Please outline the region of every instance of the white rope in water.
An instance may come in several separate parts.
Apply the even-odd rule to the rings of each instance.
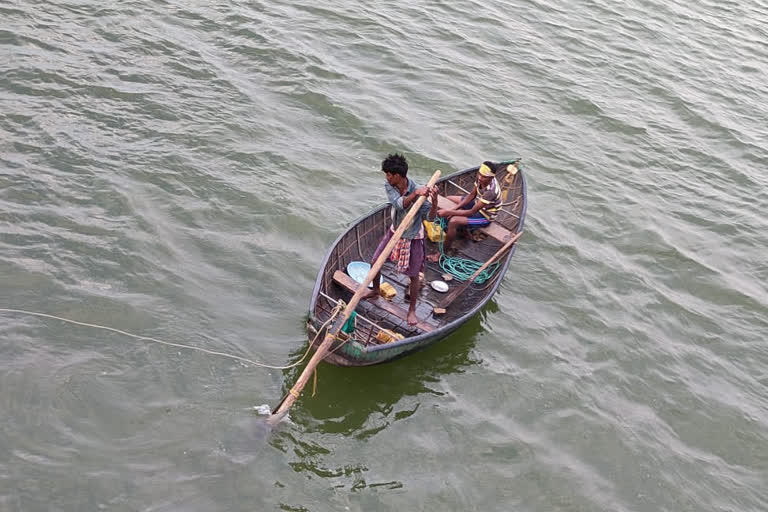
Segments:
[[[177,343],[167,341],[147,336],[138,335],[107,326],[82,322],[48,314],[15,309],[0,308],[0,312],[15,313],[38,317],[53,319],[76,325],[109,331],[137,339],[149,341],[164,345],[181,348],[199,351],[207,354],[230,358],[239,361],[260,367],[280,370],[292,368],[301,364],[308,354],[311,348],[311,344],[300,360],[292,364],[285,366],[275,366],[262,363],[243,357],[222,352],[214,351],[199,347]]]

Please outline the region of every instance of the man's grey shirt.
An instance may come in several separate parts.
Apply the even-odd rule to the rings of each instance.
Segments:
[[[385,189],[389,202],[392,206],[393,218],[393,226],[396,230],[409,211],[403,208],[403,201],[405,196],[401,196],[400,191],[386,182]],[[404,233],[402,238],[412,239],[417,236],[421,228],[423,220],[427,219],[431,206],[430,200],[425,200],[414,219],[413,223]],[[409,195],[417,188],[415,183],[412,179],[408,178],[408,187],[405,195]]]

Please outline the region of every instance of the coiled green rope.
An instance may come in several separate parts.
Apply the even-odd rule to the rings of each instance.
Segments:
[[[440,218],[439,223],[441,227],[441,234],[439,244],[440,256],[439,265],[443,271],[462,281],[468,280],[484,263],[475,260],[448,256],[444,253],[443,242],[448,221],[444,218]],[[498,261],[490,265],[475,278],[474,283],[478,284],[482,284],[493,277],[499,266]]]

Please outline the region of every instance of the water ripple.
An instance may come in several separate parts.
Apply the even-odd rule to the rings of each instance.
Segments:
[[[276,400],[297,371],[270,372],[35,319],[11,315],[0,324],[0,488],[0,507],[8,510],[122,508],[338,510],[429,508],[451,510],[766,510],[763,487],[768,460],[768,353],[761,342],[768,332],[768,266],[765,262],[768,146],[765,69],[768,10],[758,2],[588,2],[528,1],[513,7],[489,0],[370,5],[289,1],[274,3],[231,1],[223,4],[44,2],[0,6],[0,183],[0,306],[32,309],[283,364],[304,353],[303,319],[316,270],[327,247],[349,222],[383,200],[379,161],[386,152],[405,151],[416,180],[493,159],[523,156],[530,194],[526,234],[495,302],[440,346],[392,364],[363,370],[320,367],[316,397],[303,396],[293,413],[294,423],[265,439],[251,407]],[[91,479],[77,483],[71,468]]]

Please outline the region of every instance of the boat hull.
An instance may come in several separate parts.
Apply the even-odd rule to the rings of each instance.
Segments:
[[[382,278],[395,287],[399,294],[393,301],[386,301],[382,298],[359,302],[357,312],[365,321],[357,320],[355,333],[335,340],[324,361],[337,366],[366,366],[392,361],[430,346],[442,340],[479,312],[494,295],[508,271],[517,243],[498,261],[498,268],[486,284],[469,286],[443,316],[433,312],[443,296],[429,287],[423,287],[417,303],[418,327],[407,326],[404,320],[408,304],[402,298],[409,279],[396,273],[391,263],[386,264]],[[390,206],[386,203],[356,220],[334,243],[326,254],[317,277],[311,300],[307,324],[307,334],[314,350],[321,342],[338,309],[352,294],[352,289],[341,274],[351,261],[369,261],[376,246],[391,223]],[[504,236],[509,237],[522,231],[527,207],[525,178],[517,160],[503,163],[515,166],[515,170],[504,175],[505,206],[497,217],[492,230],[481,241],[469,240],[455,241],[461,256],[479,261],[485,261],[503,245]],[[438,181],[441,196],[459,195],[472,187],[477,171],[477,167],[457,172]],[[404,338],[382,343],[373,338],[382,331],[399,333]],[[426,280],[439,279],[443,270],[431,264],[425,268]],[[428,251],[437,249],[438,245],[427,241]]]

